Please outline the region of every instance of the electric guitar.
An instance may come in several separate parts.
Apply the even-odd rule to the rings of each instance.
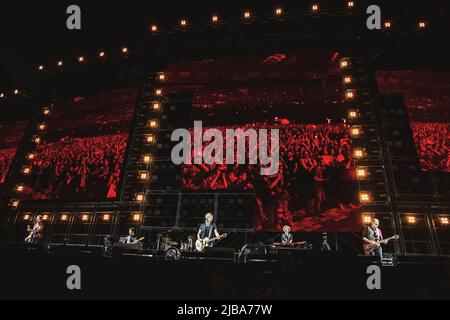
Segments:
[[[377,240],[375,244],[365,243],[364,242],[363,247],[365,255],[369,255],[375,250],[379,248],[381,244],[386,244],[391,240],[397,240],[399,239],[399,235],[395,235],[388,238],[378,241]]]
[[[24,241],[29,243],[30,242],[31,242],[33,235],[33,231],[30,231],[28,235],[24,240]]]
[[[227,237],[227,234],[225,233],[221,235],[219,236],[221,237],[211,239],[207,238],[208,237],[202,239],[198,239],[195,244],[196,250],[199,252],[203,252],[205,248],[210,246],[210,242],[211,243],[217,240],[220,240]]]
[[[132,242],[131,244],[136,244],[144,240],[145,238],[146,237],[142,237]]]

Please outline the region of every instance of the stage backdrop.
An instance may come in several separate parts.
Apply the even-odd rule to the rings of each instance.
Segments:
[[[138,91],[137,88],[124,88],[83,96],[76,96],[58,101],[54,105],[54,109],[48,123],[48,131],[45,136],[45,142],[38,147],[33,165],[33,171],[24,193],[29,199],[40,200],[48,199],[77,200],[96,200],[113,199],[117,198],[121,171],[124,160],[130,126]]]
[[[351,156],[352,141],[349,135],[349,129],[344,120],[346,116],[338,51],[318,51],[277,53],[218,59],[210,59],[170,64],[166,70],[168,84],[166,88],[167,92],[193,92],[193,108],[191,124],[196,120],[203,121],[203,129],[216,128],[224,132],[229,128],[280,129],[280,167],[278,173],[270,176],[260,176],[259,165],[184,165],[182,189],[192,191],[251,192],[257,197],[257,214],[254,220],[254,228],[259,231],[278,231],[287,223],[295,231],[333,232],[361,231],[361,221],[354,170],[354,162]]]
[[[399,94],[403,95],[417,151],[419,158],[422,171],[427,172],[450,172],[450,71],[377,71],[376,76],[380,92],[386,94]]]

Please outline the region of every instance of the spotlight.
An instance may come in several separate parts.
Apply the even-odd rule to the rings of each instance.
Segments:
[[[10,206],[15,209],[19,207],[20,201],[18,199],[14,199],[10,201]]]
[[[136,193],[135,199],[137,202],[141,202],[141,204],[144,200],[144,194],[140,193],[138,193],[137,195]]]
[[[276,8],[275,11],[275,15],[279,16],[283,14],[283,12],[282,8],[278,7],[280,8]]]
[[[161,109],[161,104],[158,102],[156,102],[152,104],[152,107],[153,111],[160,111]]]
[[[5,94],[4,93],[0,93],[0,98],[4,98],[5,96]]]
[[[151,144],[155,142],[155,136],[153,135],[147,135],[146,137],[146,141],[147,143],[151,143]],[[151,126],[151,124],[148,125]]]
[[[22,171],[23,174],[25,175],[29,175],[31,172],[31,167],[27,166],[25,166]]]
[[[319,9],[319,5],[317,4],[313,4],[311,8],[313,12],[317,12]]]
[[[105,57],[105,52],[104,51],[100,51],[98,54],[99,57],[101,58]]]
[[[420,22],[419,22],[418,26],[421,30],[422,29],[426,28],[427,25],[426,22],[422,21]]]
[[[49,115],[50,113],[50,109],[48,107],[44,107],[42,110],[43,114],[45,115]]]
[[[60,216],[61,221],[67,221],[68,219],[68,215],[66,214],[64,214]]]
[[[43,71],[44,70],[44,66],[43,65],[39,65],[38,68],[39,71]]]
[[[187,25],[187,20],[185,19],[181,19],[180,21],[180,25],[183,26],[183,27]]]
[[[151,163],[152,162],[152,158],[151,155],[144,155],[143,158],[143,162],[147,164]]]
[[[62,67],[63,65],[63,61],[58,61],[57,64],[58,67]]]
[[[251,12],[249,11],[245,11],[244,13],[244,17],[245,19],[249,19],[251,16]]]
[[[163,89],[155,89],[155,95],[157,96],[161,96],[163,91],[161,90]]]
[[[34,153],[30,153],[27,155],[27,159],[30,160],[36,159],[34,158],[36,157]]]
[[[410,224],[414,224],[418,221],[416,221],[416,217],[414,216],[407,216],[406,219],[407,223]]]
[[[360,201],[363,202],[369,202],[371,199],[370,193],[366,192],[360,192]]]
[[[157,32],[158,30],[158,29],[157,25],[152,25],[151,28],[152,33],[153,32]]]
[[[150,175],[146,172],[141,172],[139,175],[139,179],[143,181],[144,181],[148,180],[149,176]]]
[[[84,214],[81,216],[81,220],[84,222],[87,222],[89,219],[89,215],[88,214]]]
[[[353,78],[350,76],[345,76],[343,79],[344,84],[349,84],[353,82]]]
[[[165,79],[165,74],[164,73],[160,73],[158,74],[158,78],[160,81],[164,81]]]
[[[351,110],[348,112],[348,116],[350,119],[354,119],[358,117],[358,114],[356,110]]]
[[[24,184],[18,184],[17,186],[16,184],[15,190],[18,192],[23,192],[25,187]]]
[[[19,90],[17,89],[15,89],[14,92],[15,95],[18,95],[19,94]]]
[[[348,1],[347,4],[348,9],[349,8],[353,8],[355,6],[355,2],[353,1]]]
[[[372,216],[368,215],[364,215],[362,216],[363,220],[363,224],[367,225],[370,224],[371,224],[372,220]]]
[[[353,127],[351,130],[351,135],[354,137],[358,137],[360,136],[362,132],[361,128],[357,127]]]
[[[42,217],[43,220],[46,221],[49,219],[49,215],[48,214],[44,214]]]
[[[390,21],[386,21],[384,24],[384,28],[386,29],[390,29],[392,27],[392,23]]]
[[[347,69],[350,65],[350,64],[349,60],[345,59],[342,59],[340,62],[340,68],[343,69]]]
[[[46,125],[43,123],[42,123],[38,125],[38,129],[41,131],[45,130],[46,129]]]
[[[78,58],[78,62],[83,63],[85,59],[83,58],[85,57],[81,56],[79,57]]]
[[[355,159],[359,159],[364,157],[364,151],[361,149],[354,149],[354,157]]]
[[[23,217],[23,220],[27,220],[26,221],[30,219],[30,215],[29,214],[25,214]]]
[[[356,171],[357,178],[360,179],[364,179],[368,177],[368,171],[366,169],[362,168],[358,168]]]
[[[439,220],[442,225],[448,225],[449,223],[449,218],[447,217],[440,217]]]
[[[353,100],[355,98],[356,94],[354,90],[348,90],[345,92],[345,96],[346,100]]]
[[[140,222],[141,220],[141,216],[142,218],[141,214],[133,214],[132,219],[134,222]]]
[[[36,144],[40,144],[41,142],[41,138],[38,136],[37,136],[33,138],[33,142]]]
[[[128,52],[128,48],[127,47],[123,47],[122,49],[122,53],[125,54],[129,53]]]
[[[150,120],[149,119],[148,126],[151,128],[157,128],[158,126],[158,121],[154,119]],[[148,136],[147,138],[147,142],[155,142],[154,141],[154,136],[149,136]],[[151,140],[153,141],[149,141],[149,138],[149,137],[153,137],[153,139],[150,139]]]
[[[103,214],[102,216],[102,220],[105,221],[109,221],[111,217],[110,214]]]
[[[213,23],[216,23],[220,20],[219,19],[218,15],[213,15],[211,19]]]

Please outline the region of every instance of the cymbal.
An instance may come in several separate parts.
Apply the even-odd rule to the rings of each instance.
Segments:
[[[173,241],[166,241],[166,243],[172,246],[174,246],[178,245],[178,243]]]

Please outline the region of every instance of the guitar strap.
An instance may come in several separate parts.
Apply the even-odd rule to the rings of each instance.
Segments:
[[[208,239],[211,239],[213,228],[213,224],[211,224],[209,230]]]

